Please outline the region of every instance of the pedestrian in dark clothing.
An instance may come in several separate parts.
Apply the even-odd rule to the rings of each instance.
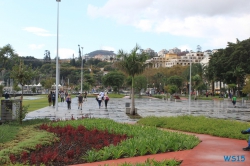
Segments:
[[[107,105],[109,100],[109,98],[107,94],[105,94],[104,98],[105,106],[106,110],[107,109]]]
[[[55,107],[55,99],[56,95],[55,97],[55,92],[53,92],[51,97],[52,101],[53,107]]]
[[[82,110],[83,97],[82,94],[79,94],[78,99],[78,109],[81,109]]]
[[[48,100],[49,106],[51,106],[52,98],[52,90],[48,95]]]
[[[245,151],[250,151],[250,135],[249,135],[248,144],[249,145],[245,148],[242,149]],[[246,129],[248,130],[242,130],[241,132],[242,134],[250,134],[250,128]]]
[[[69,93],[67,97],[66,96],[66,100],[68,108],[69,109],[71,109],[71,97]]]
[[[10,97],[11,96],[7,93],[9,92],[5,92],[5,99],[9,99]]]

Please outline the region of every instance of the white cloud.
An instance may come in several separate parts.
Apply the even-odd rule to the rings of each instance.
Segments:
[[[26,27],[22,30],[28,31],[26,32],[30,32],[36,35],[41,36],[55,36],[55,34],[51,34],[46,30],[41,28],[35,27]]]
[[[111,51],[115,51],[115,48],[108,46],[102,46],[101,49],[104,50]]]
[[[58,55],[60,59],[64,59],[73,58],[73,53],[75,57],[79,55],[76,55],[76,54],[75,50],[70,49],[66,48],[59,48],[58,52],[59,51]],[[57,51],[56,50],[54,52],[56,56],[57,52]]]
[[[149,32],[170,34],[176,36],[182,36],[205,39],[209,42],[205,43],[216,48],[224,45],[225,46],[228,41],[235,41],[235,38],[242,40],[249,38],[250,34],[250,16],[249,12],[250,4],[250,0],[226,0],[222,1],[214,0],[191,0],[187,1],[179,0],[135,0],[120,1],[114,0],[108,0],[104,6],[98,7],[91,5],[88,6],[88,15],[94,18],[99,17],[103,17],[113,19],[117,21],[120,24],[133,26],[138,29]]]
[[[152,24],[150,20],[141,20],[137,23],[135,23],[135,27],[141,29],[143,31],[151,31],[152,29]]]
[[[34,44],[30,44],[29,47],[29,48],[33,50],[40,49],[44,47],[44,44],[40,44],[38,45]]]

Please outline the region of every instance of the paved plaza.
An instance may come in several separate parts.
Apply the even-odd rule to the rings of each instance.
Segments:
[[[195,115],[204,115],[208,117],[228,119],[232,119],[244,121],[249,121],[250,111],[250,103],[242,100],[237,101],[236,108],[234,108],[231,101],[227,99],[221,100],[192,100],[189,108],[189,102],[186,98],[179,101],[172,101],[160,99],[152,98],[142,98],[140,99],[135,99],[135,107],[137,108],[137,112],[141,117],[152,116],[175,116],[188,114]],[[25,119],[44,118],[48,118],[52,120],[59,119],[64,120],[73,118],[77,119],[86,116],[94,118],[107,118],[112,119],[118,122],[122,122],[127,123],[135,122],[139,119],[131,119],[125,112],[126,108],[125,105],[131,101],[128,97],[124,98],[111,98],[108,104],[107,110],[103,105],[99,110],[98,102],[93,98],[88,98],[83,104],[82,110],[78,109],[77,97],[72,99],[71,110],[67,110],[67,102],[58,102],[58,112],[54,107],[50,106],[31,112],[27,114]]]

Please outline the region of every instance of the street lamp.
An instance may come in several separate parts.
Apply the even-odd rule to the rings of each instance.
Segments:
[[[192,62],[190,62],[190,74],[189,87],[189,113],[190,115],[190,111],[191,99],[191,72]]]
[[[81,92],[82,94],[82,90],[83,76],[83,48],[85,47],[80,47],[82,48],[82,51],[81,55],[82,53],[81,58],[82,56],[81,63]]]
[[[59,2],[61,2],[61,0],[55,0],[58,2],[57,15],[57,50],[56,65],[56,98],[55,102],[56,101],[55,105],[56,107],[56,111],[58,111],[58,90],[59,78],[58,59],[58,48],[59,42],[58,38],[59,34],[58,36],[59,32]]]

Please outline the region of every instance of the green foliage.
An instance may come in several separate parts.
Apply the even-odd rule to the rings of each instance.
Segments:
[[[0,46],[0,73],[3,70],[10,70],[13,65],[15,64],[18,59],[18,55],[14,53],[14,50],[10,44],[8,44],[1,48]]]
[[[51,89],[53,84],[55,83],[55,78],[48,78],[44,81],[44,85],[43,85],[45,89]]]
[[[104,66],[104,71],[114,71],[115,69],[113,65],[108,65]]]
[[[89,85],[93,85],[94,83],[94,79],[92,75],[90,74],[84,74],[84,76],[83,77],[85,78],[83,78],[84,82],[88,84]],[[85,89],[83,90],[87,90],[89,89]]]
[[[120,88],[123,84],[125,79],[125,75],[122,73],[117,71],[113,71],[111,72],[110,72],[104,76],[103,75],[102,81],[103,83],[106,87],[109,86],[113,87],[114,90],[116,86],[117,88],[118,93]]]
[[[173,94],[177,92],[178,88],[176,85],[168,85],[164,87],[165,91],[166,91],[172,95]]]
[[[154,95],[151,97],[160,98],[158,99],[162,99],[166,96],[157,94],[155,95]]]
[[[138,121],[138,124],[149,126],[153,126],[165,128],[178,130],[191,132],[205,134],[222,137],[240,139],[247,139],[247,136],[240,133],[240,131],[249,128],[249,123],[245,122],[241,122],[233,120],[213,119],[202,116],[188,116],[166,117],[156,117],[153,116],[149,117],[143,118]]]
[[[140,96],[140,92],[142,89],[146,89],[147,87],[147,81],[146,77],[142,75],[138,75],[137,77],[136,75],[134,79],[135,83],[135,88],[138,92]]]
[[[58,122],[51,124],[54,126],[66,126],[69,124],[74,127],[81,125],[85,126],[88,130],[95,129],[102,130],[106,131],[110,133],[121,134],[126,134],[131,137],[131,138],[121,142],[116,146],[112,146],[106,147],[97,152],[94,150],[89,151],[83,158],[88,161],[105,160],[109,158],[117,158],[117,155],[127,157],[138,156],[141,154],[153,154],[161,152],[183,150],[192,148],[198,144],[199,142],[198,138],[193,136],[184,134],[164,131],[159,130],[154,127],[149,127],[133,125],[124,124],[118,123],[108,119],[83,119],[85,120],[63,121]],[[113,151],[119,152],[119,154],[114,155]]]
[[[134,163],[136,164],[126,163],[120,164],[117,166],[178,166],[182,163],[180,161],[172,160],[168,160],[158,161],[153,159],[149,159],[149,158],[143,163]]]
[[[105,62],[99,62],[96,66],[100,68],[104,68],[106,65],[110,65],[112,63],[108,62],[104,61]]]
[[[223,49],[219,49],[216,53],[212,55],[209,62],[208,71],[208,76],[209,80],[218,81],[222,81],[227,84],[237,84],[239,89],[237,90],[241,90],[245,81],[245,78],[246,74],[250,73],[250,68],[248,64],[250,60],[249,54],[250,52],[250,38],[245,40],[234,43],[228,42],[227,48]],[[235,88],[234,91],[236,90]]]
[[[20,63],[13,66],[12,72],[11,73],[11,77],[15,79],[17,82],[23,86],[26,84],[29,84],[33,77],[34,77],[35,73],[34,71],[30,66],[24,65],[24,63],[20,61]]]
[[[176,76],[172,76],[168,78],[167,83],[170,85],[174,85],[180,90],[183,86],[183,78],[179,76],[175,75]]]

